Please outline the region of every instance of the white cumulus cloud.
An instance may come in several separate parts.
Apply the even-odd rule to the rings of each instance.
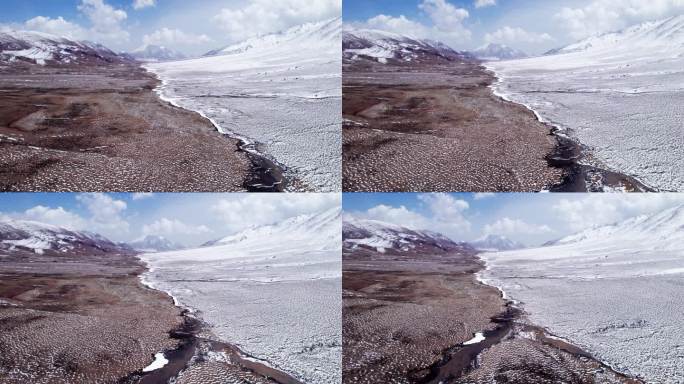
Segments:
[[[554,231],[547,225],[537,225],[528,223],[520,219],[513,219],[506,216],[495,221],[494,223],[485,225],[482,231],[487,235],[491,234],[502,235],[514,235],[537,234],[549,233]]]
[[[553,37],[547,33],[537,33],[529,32],[522,28],[516,27],[505,26],[493,32],[485,34],[484,40],[489,43],[540,43],[552,41]]]
[[[62,36],[70,39],[79,40],[85,39],[88,33],[86,29],[83,28],[79,25],[68,21],[61,17],[53,18],[41,16],[38,16],[26,21],[25,24],[26,29],[36,31],[53,34],[58,36]]]
[[[204,34],[195,35],[197,34],[186,33],[179,29],[172,29],[164,27],[144,36],[142,42],[146,45],[189,45],[201,43],[206,43],[211,41],[210,37]]]
[[[496,0],[476,0],[474,4],[476,8],[481,8],[485,7],[494,6],[496,5]]]
[[[138,10],[149,7],[153,7],[156,6],[156,0],[135,0],[133,4],[134,9]]]
[[[142,230],[144,235],[163,235],[167,236],[182,235],[194,235],[214,232],[211,229],[204,225],[189,225],[177,219],[171,219],[163,217],[150,224],[144,224]]]

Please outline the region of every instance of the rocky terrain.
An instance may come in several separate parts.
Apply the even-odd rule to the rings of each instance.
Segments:
[[[523,106],[505,101],[495,96],[489,87],[495,81],[494,76],[469,55],[446,49],[442,45],[432,44],[433,49],[412,49],[410,55],[404,52],[404,45],[394,43],[397,38],[366,38],[360,44],[358,35],[347,32],[343,38],[344,55],[343,74],[343,185],[345,191],[538,191],[562,183],[565,171],[550,165],[547,158],[559,144],[548,127],[537,121],[536,117]]]
[[[114,383],[133,372],[141,370],[152,362],[155,353],[176,348],[176,341],[169,337],[169,332],[181,325],[180,313],[166,294],[143,287],[137,276],[146,269],[129,247],[118,245],[100,236],[82,232],[75,232],[36,223],[16,222],[4,222],[0,227],[0,348],[0,383]]]
[[[343,383],[436,383],[635,383],[639,382],[614,372],[578,348],[554,338],[528,322],[524,313],[502,298],[500,291],[479,281],[475,275],[485,266],[473,248],[466,244],[449,241],[443,236],[376,221],[346,220],[343,231],[344,248],[343,257]]]
[[[173,106],[163,101],[153,92],[159,81],[127,56],[116,55],[102,47],[67,40],[49,35],[17,32],[11,35],[0,35],[0,164],[0,191],[242,191],[252,189],[256,167],[249,156],[238,149],[239,141],[220,134],[210,121],[197,114]]]

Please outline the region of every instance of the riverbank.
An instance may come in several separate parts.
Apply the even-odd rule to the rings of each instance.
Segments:
[[[477,277],[485,266],[475,251],[438,255],[406,253],[387,255],[369,250],[358,250],[344,254],[344,295],[343,328],[344,332],[343,383],[399,382],[404,383],[448,383],[471,384],[490,382],[529,383],[554,382],[632,384],[642,382],[613,370],[584,351],[530,323],[524,312],[495,287],[484,284]]]
[[[561,182],[548,186],[547,190],[554,192],[612,192],[616,191],[627,192],[655,192],[653,188],[647,186],[633,177],[616,172],[597,165],[590,148],[581,144],[576,138],[571,137],[567,131],[543,118],[538,111],[527,105],[521,103],[516,103],[532,112],[538,121],[548,128],[550,135],[554,136],[556,144],[553,150],[545,157],[550,166],[563,170],[564,177]],[[499,90],[501,82],[494,69],[486,65],[484,66],[491,74],[495,80],[490,86],[492,94],[507,102],[516,102]]]

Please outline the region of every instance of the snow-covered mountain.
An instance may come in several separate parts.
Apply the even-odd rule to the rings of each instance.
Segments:
[[[679,15],[662,20],[646,22],[618,31],[591,37],[564,47],[547,52],[547,55],[581,52],[592,52],[596,53],[603,52],[607,54],[611,51],[631,52],[637,54],[654,49],[670,48],[676,50],[671,53],[684,51],[684,15]]]
[[[458,243],[441,234],[432,231],[412,229],[402,226],[380,221],[354,218],[350,216],[345,216],[343,221],[342,236],[344,249],[350,251],[360,248],[372,249],[378,252],[406,252],[410,251],[427,252],[448,252],[471,247],[464,243]]]
[[[253,50],[270,50],[285,47],[307,49],[318,47],[327,50],[333,47],[338,47],[342,22],[340,17],[333,19],[299,25],[278,33],[255,37],[249,39],[245,41],[208,52],[203,56],[231,55],[244,53]]]
[[[130,61],[126,56],[120,55],[101,45],[96,43],[81,41],[76,41],[50,34],[31,31],[5,31],[0,33],[0,63],[7,64],[20,63],[43,65],[101,65],[115,63],[122,63]]]
[[[186,59],[185,55],[168,47],[148,44],[141,47],[131,52],[130,55],[138,61],[149,62],[158,62],[179,60]]]
[[[137,251],[144,252],[161,252],[178,250],[186,248],[184,246],[174,242],[170,240],[163,236],[155,235],[147,235],[147,236],[132,242],[128,244]]]
[[[1,220],[0,225],[0,249],[6,252],[21,251],[27,251],[39,254],[48,253],[95,253],[132,252],[131,248],[125,245],[115,243],[100,235],[84,231],[74,231],[51,225],[31,221],[15,220]]]
[[[340,237],[340,220],[341,212],[338,207],[324,212],[315,214],[301,215],[270,225],[254,226],[235,234],[219,239],[205,243],[203,247],[267,242],[272,240],[293,241],[303,240],[308,241],[312,249],[324,249],[331,250],[339,247]]]
[[[497,235],[489,234],[477,240],[469,243],[476,249],[482,251],[500,251],[521,249],[525,248],[525,245],[501,235]]]
[[[345,61],[370,60],[382,63],[402,63],[441,60],[446,61],[452,61],[464,58],[465,54],[457,51],[440,42],[423,39],[418,39],[403,35],[378,30],[366,29],[356,29],[349,27],[345,27],[342,38],[343,57]]]
[[[655,214],[638,216],[625,221],[609,225],[592,228],[583,231],[563,238],[547,245],[593,244],[598,245],[603,243],[610,244],[638,244],[653,249],[671,250],[675,249],[684,250],[684,204]]]
[[[480,60],[488,61],[507,60],[524,58],[529,56],[524,52],[502,44],[490,43],[469,52]]]

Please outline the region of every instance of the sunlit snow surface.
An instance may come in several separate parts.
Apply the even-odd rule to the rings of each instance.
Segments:
[[[211,333],[225,342],[237,345],[248,354],[288,373],[306,383],[341,383],[341,221],[339,208],[316,215],[302,216],[271,226],[255,228],[221,240],[209,247],[164,253],[147,254],[142,257],[150,266],[151,271],[145,275],[145,282],[174,296],[178,303],[195,311],[197,316],[209,324]]]
[[[670,383],[684,383],[684,330],[682,316],[684,302],[684,207],[679,207],[648,217],[640,217],[617,225],[594,229],[569,237],[552,246],[524,250],[484,254],[488,269],[480,276],[485,282],[500,287],[510,299],[519,301],[534,323],[548,328],[551,332],[580,346],[620,371],[645,378],[647,382]]]
[[[566,129],[571,129],[570,135],[593,148],[599,162],[610,168],[635,177],[649,186],[665,190],[684,190],[684,90],[684,15],[663,21],[647,23],[623,31],[589,39],[565,48],[559,54],[529,59],[488,63],[488,67],[495,71],[501,81],[494,87],[497,93],[508,99],[524,104],[538,112],[544,120]]]
[[[258,150],[288,168],[287,175],[299,178],[312,190],[319,192],[335,192],[341,190],[341,68],[340,43],[341,19],[303,25],[280,34],[257,38],[237,46],[226,48],[215,56],[183,61],[145,65],[163,80],[162,96],[182,107],[200,112],[211,119],[224,131],[260,144]]]

